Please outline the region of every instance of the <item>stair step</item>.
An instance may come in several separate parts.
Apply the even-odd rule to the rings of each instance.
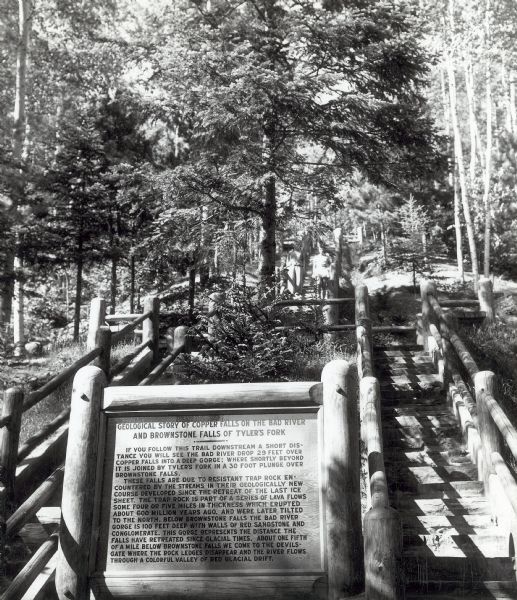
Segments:
[[[389,365],[394,364],[415,366],[416,365],[434,365],[431,355],[427,352],[406,352],[398,350],[382,350],[376,349],[374,352],[374,362],[376,363]]]
[[[403,390],[392,388],[381,389],[381,402],[382,406],[390,407],[410,405],[417,402],[421,405],[439,407],[444,405],[445,401],[444,393],[440,390]]]
[[[393,426],[418,429],[419,428],[425,429],[440,428],[452,429],[458,427],[456,419],[451,413],[445,412],[437,412],[419,415],[411,414],[402,414],[406,411],[400,411],[400,414],[395,414],[389,417],[385,412],[383,421],[388,426]]]
[[[374,344],[374,351],[378,351],[391,352],[395,351],[406,352],[414,352],[423,351],[423,346],[419,344],[413,343],[404,343],[398,344],[394,343],[386,344]]]
[[[490,508],[487,502],[484,498],[476,497],[442,498],[419,498],[410,493],[398,493],[395,499],[394,506],[402,515],[443,515],[447,516],[451,515],[482,514],[490,514]]]
[[[427,364],[413,365],[405,365],[401,363],[391,363],[379,364],[376,360],[374,362],[375,371],[379,379],[390,378],[394,376],[405,376],[409,378],[424,374],[429,375],[436,374],[436,369],[435,365],[431,363]]]
[[[425,599],[442,600],[458,600],[458,598],[477,600],[504,600],[517,598],[517,584],[514,579],[507,581],[484,581],[474,582],[471,587],[467,590],[462,582],[428,581],[419,585],[412,585],[406,586],[406,600],[421,600]]]
[[[476,543],[469,539],[477,536],[455,536],[458,544],[457,554],[451,555],[446,554],[438,555],[427,545],[404,548],[404,567],[406,583],[417,582],[424,586],[426,581],[445,581],[461,583],[467,590],[476,583],[487,579],[507,581],[514,577],[513,564],[512,559],[499,556],[484,557]]]
[[[432,534],[416,534],[412,537],[408,531],[404,538],[404,556],[410,556],[422,550],[431,557],[452,557],[459,558],[476,556],[480,554],[485,558],[508,558],[508,541],[505,536],[487,532],[471,534],[451,534],[447,532],[436,532]],[[406,543],[412,538],[412,544]]]
[[[414,450],[403,452],[399,449],[393,452],[389,449],[384,453],[385,459],[385,463],[388,465],[399,463],[405,466],[423,466],[427,465],[432,466],[452,465],[471,464],[472,462],[467,450],[462,448],[448,451],[439,451],[431,452],[423,450]]]
[[[383,430],[383,436],[384,444],[388,447],[392,446],[395,447],[409,449],[423,449],[425,446],[440,445],[450,440],[459,444],[461,443],[461,432],[455,428],[442,429],[438,428],[385,427]]]
[[[413,481],[406,479],[398,480],[388,475],[388,484],[392,497],[396,503],[399,494],[404,494],[411,493],[415,499],[422,498],[433,499],[476,498],[482,496],[484,490],[482,482],[463,481],[455,482],[448,482],[425,484],[419,484]]]
[[[402,524],[404,533],[411,532],[418,534],[451,533],[462,534],[473,534],[485,531],[495,527],[495,525],[491,515],[478,514],[468,515],[423,515],[419,516],[413,515],[402,515]]]

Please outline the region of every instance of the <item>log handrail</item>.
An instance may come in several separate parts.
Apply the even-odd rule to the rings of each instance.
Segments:
[[[424,331],[424,335],[430,332],[430,324],[434,322],[440,333],[443,339],[448,341],[453,347],[459,359],[471,377],[474,377],[480,370],[476,362],[462,340],[455,331],[442,308],[440,303],[437,298],[436,288],[432,282],[424,280],[421,283],[422,311],[422,318]]]
[[[368,468],[368,476],[371,508],[366,513],[363,524],[365,568],[365,596],[367,600],[379,597],[379,589],[382,589],[382,597],[386,600],[398,600],[404,597],[404,587],[402,571],[402,526],[399,513],[390,507],[388,485],[385,468],[383,448],[380,386],[377,378],[373,376],[373,352],[372,327],[369,313],[368,288],[360,284],[355,291],[355,315],[357,338],[357,351],[358,371],[360,379],[361,436],[366,449]],[[382,569],[377,568],[382,563]]]
[[[517,429],[510,420],[496,398],[496,375],[491,371],[482,371],[454,329],[451,321],[443,311],[442,306],[448,303],[438,301],[436,289],[432,282],[421,281],[423,339],[425,347],[429,348],[429,335],[433,336],[441,350],[452,386],[459,391],[465,399],[465,405],[472,418],[472,423],[478,431],[480,440],[481,460],[474,459],[478,466],[479,477],[485,484],[485,489],[496,507],[498,494],[492,490],[491,478],[495,476],[509,501],[516,518],[517,516],[517,482],[511,470],[502,455],[503,443],[517,462]],[[479,293],[479,304],[485,313],[488,323],[494,320],[492,287],[488,280],[484,280]],[[475,402],[472,397],[461,375],[451,362],[457,358],[468,373],[475,392]]]
[[[153,316],[153,310],[148,310],[139,316],[129,323],[128,323],[121,329],[117,331],[112,332],[112,344],[116,343],[122,338],[126,335],[134,331],[138,325],[147,319]]]
[[[350,303],[354,302],[356,300],[352,297],[337,297],[339,298],[315,299],[300,299],[284,300],[280,300],[274,303],[273,307],[301,306],[323,306],[331,304],[336,305]]]
[[[152,340],[146,340],[139,345],[130,353],[120,360],[110,371],[110,379],[121,373],[131,362],[137,356],[144,350],[152,345]]]
[[[74,376],[79,369],[91,362],[101,354],[101,349],[97,347],[92,350],[77,360],[71,365],[62,371],[37,390],[28,394],[28,396],[23,406],[23,412],[25,412],[36,405],[54,391],[61,385]]]

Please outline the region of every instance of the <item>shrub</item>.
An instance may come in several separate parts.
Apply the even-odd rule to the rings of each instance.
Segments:
[[[217,305],[218,319],[215,323],[211,338],[208,337],[208,318],[200,314],[196,331],[206,340],[198,356],[192,356],[190,370],[195,378],[211,382],[243,382],[278,381],[291,379],[293,368],[297,354],[301,349],[301,344],[294,335],[274,329],[281,324],[278,309],[274,309],[274,301],[266,299],[259,302],[255,291],[238,284],[232,284],[224,293],[224,300]]]

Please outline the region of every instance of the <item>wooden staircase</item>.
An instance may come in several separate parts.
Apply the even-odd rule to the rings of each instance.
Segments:
[[[376,347],[374,353],[375,370],[381,386],[383,437],[386,471],[391,503],[400,513],[403,529],[403,558],[406,598],[517,598],[517,590],[513,560],[509,556],[509,539],[498,526],[484,495],[483,483],[477,480],[477,467],[470,458],[455,417],[448,406],[440,377],[430,356],[420,346],[409,344],[402,346]]]

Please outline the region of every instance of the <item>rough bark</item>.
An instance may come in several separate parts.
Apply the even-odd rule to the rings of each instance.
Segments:
[[[130,312],[132,315],[135,311],[135,257],[134,252],[131,252],[130,259]]]
[[[74,306],[74,321],[73,340],[78,341],[79,339],[81,314],[82,290],[83,258],[83,250],[82,227],[80,226],[78,235],[77,244],[76,269],[77,269],[76,278],[76,290]]]
[[[276,244],[275,234],[276,232],[276,181],[274,176],[270,177],[265,186],[264,203],[261,219],[261,232],[259,274],[260,287],[264,290],[272,287],[274,282]]]

